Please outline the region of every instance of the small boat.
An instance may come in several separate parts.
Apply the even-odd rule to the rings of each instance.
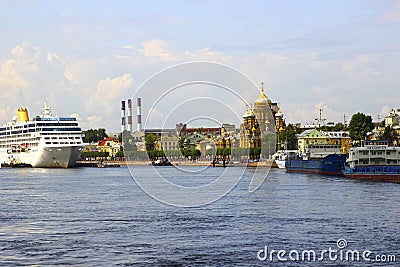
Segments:
[[[32,168],[32,165],[31,164],[21,163],[1,163],[0,166],[0,168]]]
[[[388,141],[371,140],[367,140],[362,143],[360,147],[355,147],[351,148],[343,171],[342,170],[344,176],[349,178],[379,181],[385,182],[400,183],[400,147],[389,146]]]
[[[167,159],[159,159],[155,161],[153,161],[150,163],[154,166],[173,166],[173,164]]]
[[[295,159],[297,155],[297,150],[285,150],[281,151],[282,150],[278,151],[273,155],[273,158],[277,166],[282,169],[286,168],[285,165],[286,161],[289,159]]]
[[[120,167],[120,164],[116,163],[100,162],[98,162],[97,165],[98,168],[111,168]]]

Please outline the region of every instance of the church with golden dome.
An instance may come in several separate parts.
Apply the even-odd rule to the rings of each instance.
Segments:
[[[246,106],[246,111],[243,117],[243,122],[240,127],[240,139],[239,146],[243,148],[257,148],[261,147],[262,136],[268,133],[272,133],[283,130],[285,126],[285,122],[278,103],[272,102],[265,94],[264,89],[264,85],[262,82],[261,87],[261,93],[258,97],[254,102],[254,106]]]

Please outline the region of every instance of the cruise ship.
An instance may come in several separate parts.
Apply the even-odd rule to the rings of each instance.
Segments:
[[[66,168],[75,166],[77,161],[81,155],[83,147],[82,132],[76,119],[71,117],[62,117],[52,116],[51,108],[44,102],[41,115],[36,116],[30,121],[27,108],[19,108],[17,112],[17,116],[13,117],[12,121],[0,127],[0,164],[10,166],[24,166],[56,168]]]

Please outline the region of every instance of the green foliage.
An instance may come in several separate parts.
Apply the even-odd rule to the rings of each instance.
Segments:
[[[151,160],[153,160],[161,158],[165,158],[165,155],[163,150],[147,150],[148,158]]]
[[[179,140],[179,148],[182,149],[185,147],[185,140],[187,140],[183,137],[180,137]]]
[[[207,149],[206,152],[206,156],[212,156],[216,154],[216,150],[212,148],[211,149]]]
[[[157,137],[153,134],[148,134],[145,136],[145,140],[146,150],[149,151],[154,150],[156,141],[157,141]]]
[[[108,152],[101,152],[94,151],[90,152],[83,152],[81,156],[81,158],[102,158],[110,156]]]
[[[393,142],[396,138],[396,134],[392,128],[393,127],[387,126],[384,131],[379,137],[380,140],[385,140],[389,142],[389,145],[393,145]]]
[[[329,126],[321,127],[320,129],[324,131],[343,131],[344,127],[343,123],[337,123],[337,124],[333,126]]]
[[[107,133],[106,135],[106,131],[104,128],[100,128],[98,129],[90,129],[86,131],[83,131],[84,136],[83,139],[84,142],[87,143],[98,142],[96,141],[102,140],[106,137],[108,137]]]
[[[301,132],[297,128],[291,124],[289,124],[284,130],[277,133],[277,141],[278,139],[277,145],[277,149],[280,150],[285,148],[285,143],[286,145],[286,149],[290,150],[294,150],[297,149],[297,134]]]
[[[136,145],[133,141],[133,138],[130,132],[126,130],[124,130],[120,135],[122,141],[123,147],[125,151],[132,151],[137,149]]]
[[[124,157],[124,152],[121,150],[117,152],[115,156],[116,157]]]
[[[180,150],[183,156],[187,158],[197,159],[198,158],[202,155],[201,154],[200,150],[197,149],[191,150],[183,148],[183,149]]]
[[[366,135],[367,133],[372,131],[374,127],[374,125],[372,122],[372,117],[359,112],[359,113],[354,114],[351,119],[349,125],[349,135],[352,140],[358,140],[356,141],[365,140]]]
[[[149,158],[147,152],[148,151],[124,151],[124,156],[129,160],[149,160]]]
[[[200,157],[201,155],[201,154],[200,150],[196,149],[193,151],[193,157],[196,159]]]
[[[219,148],[221,149],[217,149],[216,154],[216,155],[220,156],[224,156],[225,157],[231,155],[231,149],[229,148]]]
[[[243,157],[244,156],[248,156],[249,154],[249,150],[248,148],[244,148],[236,147],[231,149],[231,153],[232,157],[237,158]]]

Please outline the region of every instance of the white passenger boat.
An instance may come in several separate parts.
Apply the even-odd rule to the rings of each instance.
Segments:
[[[50,106],[44,103],[41,115],[34,117],[31,121],[29,118],[27,108],[19,108],[16,116],[8,123],[0,127],[0,164],[7,165],[30,165],[33,167],[53,167],[66,168],[74,166],[81,155],[83,147],[82,132],[76,119],[71,117],[57,117],[52,115]]]

